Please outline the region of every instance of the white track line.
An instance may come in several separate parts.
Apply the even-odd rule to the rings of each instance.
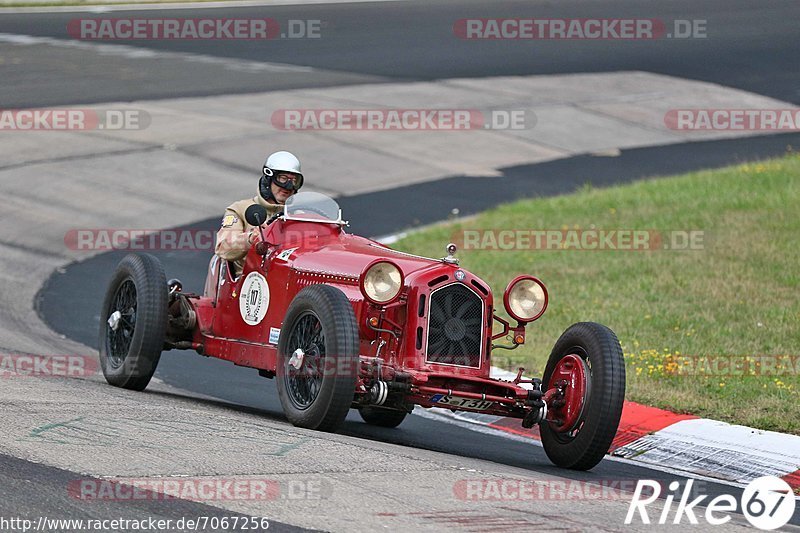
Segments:
[[[108,44],[78,40],[60,39],[19,34],[0,33],[0,43],[7,43],[20,46],[45,45],[57,47],[78,49],[96,53],[100,55],[124,57],[130,59],[154,58],[165,59],[174,59],[206,64],[218,65],[232,70],[250,72],[305,73],[310,73],[314,71],[313,67],[270,62],[253,61],[220,57],[186,52],[171,52],[119,44]]]
[[[15,14],[53,12],[82,12],[99,13],[121,11],[177,10],[182,9],[198,10],[203,9],[221,9],[243,7],[274,7],[300,5],[327,5],[361,3],[369,3],[400,2],[408,0],[255,0],[251,1],[245,0],[235,0],[231,1],[197,2],[155,3],[111,3],[99,5],[68,6],[14,7],[5,8],[0,3],[0,14],[6,13]]]

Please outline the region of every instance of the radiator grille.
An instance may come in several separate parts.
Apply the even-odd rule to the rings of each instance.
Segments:
[[[429,308],[427,348],[427,362],[474,367],[479,367],[483,332],[483,302],[480,297],[464,285],[459,283],[455,283],[436,290],[431,294]]]

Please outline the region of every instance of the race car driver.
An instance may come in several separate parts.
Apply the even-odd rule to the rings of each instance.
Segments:
[[[301,170],[300,161],[291,152],[279,151],[270,155],[265,162],[259,182],[258,195],[236,202],[227,207],[219,230],[217,234],[215,253],[224,260],[232,261],[236,268],[235,276],[241,274],[244,264],[244,258],[258,235],[258,228],[248,224],[245,218],[245,212],[250,205],[257,203],[265,207],[270,217],[282,209],[287,199],[300,189],[304,180]]]

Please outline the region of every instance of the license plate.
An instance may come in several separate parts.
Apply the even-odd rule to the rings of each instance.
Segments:
[[[436,394],[431,399],[432,402],[445,406],[479,410],[485,410],[491,407],[494,402],[485,400],[472,399],[456,396],[449,396],[442,394]]]

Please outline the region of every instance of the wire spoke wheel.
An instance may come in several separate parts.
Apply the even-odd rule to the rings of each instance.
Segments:
[[[291,355],[285,375],[286,384],[290,399],[297,409],[304,410],[311,406],[318,396],[322,386],[325,354],[325,337],[318,317],[311,311],[298,318],[293,327],[290,336],[288,350]]]
[[[286,312],[278,344],[278,393],[284,412],[291,423],[300,427],[325,431],[335,431],[344,420],[353,402],[356,387],[359,343],[358,327],[352,305],[341,290],[332,286],[320,284],[304,288],[295,297]]]
[[[164,272],[157,258],[147,254],[130,254],[122,260],[113,275],[106,294],[100,316],[99,347],[101,368],[108,383],[116,386],[133,390],[143,390],[148,384],[157,366],[166,336],[168,293]]]
[[[112,327],[107,338],[107,346],[109,361],[113,368],[119,368],[128,355],[135,331],[136,325],[136,310],[137,306],[135,285],[132,279],[128,279],[118,289],[112,305],[112,315],[108,319],[116,318],[115,327]]]

